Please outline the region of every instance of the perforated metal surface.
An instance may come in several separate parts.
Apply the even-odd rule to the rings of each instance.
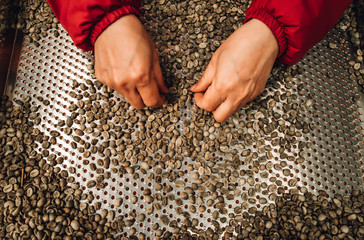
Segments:
[[[229,146],[229,150],[236,149],[239,154],[245,149],[262,156],[269,156],[266,163],[270,162],[267,168],[252,174],[251,179],[247,175],[239,177],[231,183],[237,186],[232,200],[225,200],[229,214],[237,205],[246,210],[253,207],[261,208],[275,199],[270,190],[275,190],[279,187],[289,190],[289,182],[297,180],[298,189],[304,187],[313,192],[324,190],[331,196],[335,193],[347,193],[353,188],[363,189],[364,185],[363,169],[364,151],[363,96],[361,102],[353,102],[353,96],[360,93],[356,83],[350,80],[344,66],[351,58],[349,45],[334,29],[325,39],[311,50],[293,69],[299,67],[304,71],[294,76],[290,81],[281,81],[274,76],[268,84],[264,98],[271,96],[274,91],[273,82],[279,85],[279,90],[283,95],[287,90],[287,86],[296,94],[298,85],[303,84],[306,94],[293,101],[300,105],[306,105],[307,110],[302,113],[302,122],[310,125],[310,131],[294,137],[290,149],[286,149],[287,158],[282,159],[277,146],[272,145],[268,140],[264,140],[265,144],[271,146],[272,150],[259,152],[260,142],[255,140],[251,146],[237,143],[233,146]],[[72,79],[82,83],[92,78],[87,66],[92,60],[92,56],[76,48],[65,31],[61,29],[59,37],[55,39],[50,31],[47,37],[40,40],[37,48],[26,36],[22,48],[16,76],[8,83],[7,94],[18,100],[26,95],[32,96],[32,104],[40,106],[41,130],[49,134],[52,129],[61,133],[57,143],[50,151],[65,158],[65,163],[61,167],[67,170],[73,166],[77,172],[73,175],[84,191],[90,191],[86,186],[87,180],[95,179],[98,174],[90,170],[90,165],[83,164],[84,159],[96,164],[100,156],[94,153],[87,157],[71,148],[72,136],[63,133],[57,124],[59,120],[64,120],[72,114],[67,108],[78,100],[68,95],[72,90],[82,94],[83,90],[72,88]],[[90,188],[95,197],[95,201],[103,202],[102,208],[113,209],[127,218],[131,211],[143,213],[151,205],[143,201],[142,191],[147,188],[152,189],[152,194],[159,192],[155,190],[155,182],[147,179],[147,174],[155,172],[153,168],[140,175],[137,180],[133,179],[133,174],[112,173],[110,178],[105,180],[105,189]],[[179,223],[185,219],[176,213],[176,208],[180,207],[185,211],[189,212],[192,205],[198,208],[200,204],[192,204],[186,199],[181,206],[177,206],[175,201],[171,201],[159,211],[155,210],[143,223],[136,222],[133,227],[149,236],[155,236],[151,228],[154,222],[160,223],[160,215],[166,215]],[[247,127],[239,127],[240,123],[257,122],[252,116],[258,117],[257,111],[246,107],[236,115],[238,122],[230,120],[226,125],[233,131],[241,129],[244,133],[258,134]],[[205,229],[211,226],[211,215],[216,209],[208,206],[203,214],[198,211],[190,217],[199,219],[199,228]],[[179,180],[184,181],[186,186],[190,186],[194,181],[191,176],[195,171],[188,170],[188,164],[197,164],[189,158],[183,158],[179,170],[185,174]],[[174,126],[182,135],[185,129],[182,121],[193,116],[191,108],[181,109],[183,116]],[[232,162],[229,158],[223,157],[222,152],[215,152],[212,157],[217,157],[217,163],[223,171],[227,162]],[[251,158],[241,157],[242,163],[238,170],[254,170],[254,164]],[[272,110],[281,114],[285,113],[285,100],[281,100]],[[167,179],[163,179],[162,184],[172,185],[174,195],[178,198],[182,189],[176,187]],[[124,199],[122,206],[118,208],[114,206],[115,199],[120,197]],[[85,141],[90,141],[95,138],[91,133],[80,137]],[[47,106],[36,98],[40,96],[51,101]],[[337,43],[338,49],[328,48],[328,42]],[[131,202],[133,195],[140,199],[136,205]],[[266,198],[268,203],[259,203],[259,198]],[[157,111],[153,115],[160,118],[164,115]],[[114,98],[117,103],[123,101],[120,96]],[[279,132],[277,137],[286,137],[284,133]],[[298,145],[300,141],[305,145],[302,150]],[[247,199],[242,199],[241,194],[248,194]],[[175,147],[175,151],[181,152],[183,148]],[[255,188],[253,194],[248,195],[251,188]],[[117,126],[115,119],[109,119]],[[75,123],[73,129],[80,128]],[[101,134],[97,139],[104,140]],[[307,104],[308,96],[312,96]],[[127,113],[133,113],[132,108]],[[205,203],[210,197],[205,197]],[[263,177],[262,172],[268,175]],[[122,153],[127,154],[128,149]],[[165,225],[165,229],[171,229]],[[220,225],[225,226],[227,222]]]
[[[301,171],[304,180],[311,188],[327,190],[331,193],[346,193],[355,186],[363,190],[363,161],[364,157],[363,106],[363,96],[359,102],[353,99],[355,95],[362,94],[357,83],[349,79],[349,74],[344,68],[351,59],[350,48],[347,41],[343,41],[339,32],[333,30],[322,42],[312,49],[303,60],[299,63],[305,71],[302,75],[298,77],[306,86],[307,91],[314,94],[313,102],[317,104],[316,117],[314,111],[309,111],[306,117],[306,121],[314,123],[318,128],[305,138],[312,142],[312,149],[308,149],[309,156],[307,164]],[[329,49],[329,42],[337,44],[337,49]]]

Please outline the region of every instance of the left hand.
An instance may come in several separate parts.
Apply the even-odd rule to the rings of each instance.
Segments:
[[[279,47],[276,39],[269,27],[259,20],[252,19],[234,32],[217,50],[213,55],[209,64],[199,82],[189,89],[195,93],[194,97],[197,105],[201,108],[212,112],[217,122],[224,122],[233,114],[250,101],[259,95],[264,89],[268,78],[278,53]]]

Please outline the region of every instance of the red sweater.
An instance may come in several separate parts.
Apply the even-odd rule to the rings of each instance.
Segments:
[[[334,25],[352,0],[254,0],[246,13],[245,21],[255,18],[264,22],[273,32],[279,44],[279,48],[278,61],[285,64],[294,64],[313,46],[322,39]],[[112,23],[124,15],[131,14],[140,15],[139,9],[141,4],[140,0],[48,0],[48,1],[56,16],[67,31],[77,46],[84,50],[93,50],[94,43],[99,35]]]

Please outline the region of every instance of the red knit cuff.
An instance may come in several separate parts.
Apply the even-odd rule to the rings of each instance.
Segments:
[[[282,27],[278,21],[269,13],[269,11],[263,8],[254,8],[254,6],[251,6],[247,11],[246,13],[246,17],[244,23],[254,18],[259,20],[266,24],[271,30],[275,36],[278,42],[279,46],[279,52],[277,58],[279,57],[286,51],[287,47],[287,39],[284,32]]]
[[[123,16],[130,14],[133,14],[139,17],[140,13],[139,9],[135,7],[130,5],[126,5],[109,13],[100,21],[95,25],[90,34],[90,41],[93,46],[95,42],[99,35],[110,25]]]

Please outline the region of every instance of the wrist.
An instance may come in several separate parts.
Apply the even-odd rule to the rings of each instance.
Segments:
[[[124,16],[133,15],[139,16],[140,12],[139,7],[139,5],[125,5],[113,11],[109,12],[98,22],[96,24],[91,31],[89,37],[91,45],[94,45],[98,37],[112,24],[117,21]]]
[[[257,38],[263,48],[267,50],[272,56],[272,57],[277,58],[279,51],[279,45],[278,41],[273,33],[269,27],[262,21],[258,19],[251,19],[250,21],[246,23],[247,26],[248,24],[250,28],[254,29],[254,31],[257,36]]]
[[[108,26],[99,36],[96,40],[94,44],[95,48],[101,43],[104,42],[107,44],[112,39],[119,36],[126,36],[130,37],[131,33],[131,32],[135,32],[139,30],[144,28],[141,22],[137,16],[133,14],[131,14],[123,16]]]

